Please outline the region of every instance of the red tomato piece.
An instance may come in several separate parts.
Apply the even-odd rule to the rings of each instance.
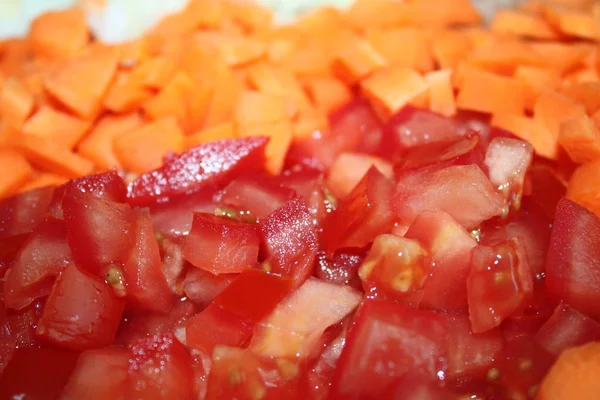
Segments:
[[[64,219],[63,206],[63,202],[66,189],[66,184],[63,185],[56,187],[52,196],[50,203],[48,207],[48,213],[58,219]]]
[[[34,400],[57,399],[75,366],[79,354],[76,353],[48,348],[18,348],[3,374],[0,375],[0,399],[30,399]]]
[[[12,359],[16,349],[16,339],[14,336],[8,335],[3,332],[0,335],[0,377],[1,377],[5,369]],[[0,325],[0,329],[5,330],[7,329]]]
[[[554,219],[557,206],[559,202],[566,194],[566,185],[559,179],[554,167],[543,164],[539,162],[534,162],[531,171],[531,199],[533,203],[539,206],[549,219]]]
[[[67,192],[73,189],[76,189],[83,193],[88,193],[100,198],[117,202],[123,202],[126,200],[127,192],[127,188],[123,180],[116,171],[110,171],[104,173],[86,176],[69,181],[66,185],[66,190]]]
[[[443,389],[429,380],[419,376],[418,374],[408,374],[395,382],[387,388],[381,398],[399,400],[454,400],[458,397],[449,391]]]
[[[135,241],[135,215],[129,205],[100,198],[92,194],[82,192],[72,187],[67,189],[63,203],[63,209],[67,231],[68,241],[75,260],[79,266],[97,277],[104,279],[107,271],[112,266],[120,266],[126,261]]]
[[[497,193],[487,177],[479,167],[475,165],[454,166],[432,171],[427,169],[407,174],[399,179],[392,203],[392,209],[401,220],[410,224],[420,212],[427,211],[444,211],[449,214],[464,227],[470,230],[482,222],[501,213],[503,209],[504,201],[501,195]]]
[[[545,349],[549,352],[557,356],[563,351],[570,347],[582,345],[600,339],[600,324],[593,319],[579,312],[575,309],[567,304],[561,303],[555,310],[553,314],[540,329],[535,336],[536,341]]]
[[[189,268],[187,272],[183,285],[183,289],[186,297],[195,304],[203,308],[213,301],[216,296],[218,295],[236,278],[237,274],[224,274],[216,275],[198,268]]]
[[[239,347],[247,344],[252,334],[253,324],[248,320],[223,309],[217,305],[213,303],[198,314],[189,320],[186,326],[186,342],[188,346],[202,351],[211,355],[216,345],[223,345]]]
[[[558,203],[555,220],[552,227],[550,243],[546,261],[546,283],[549,294],[557,300],[563,300],[580,311],[594,318],[600,318],[600,219],[595,215],[583,207],[567,199],[563,199]]]
[[[161,254],[163,258],[162,271],[169,287],[173,293],[180,296],[183,295],[183,285],[186,271],[188,264],[184,261],[180,241],[167,239],[165,238],[159,242],[161,249]]]
[[[109,345],[113,342],[124,308],[124,301],[115,295],[112,288],[104,282],[100,282],[80,271],[74,264],[70,264],[63,271],[57,280],[48,299],[36,331],[38,338],[55,346],[75,350],[91,349]]]
[[[291,358],[298,357],[305,357],[311,354],[323,334],[327,328],[341,321],[358,306],[362,299],[362,294],[353,288],[325,282],[310,277],[298,288],[281,302],[270,315],[261,322],[257,328],[250,344],[250,348],[254,353],[262,356]]]
[[[296,196],[293,190],[279,185],[267,176],[242,176],[232,181],[217,195],[219,199],[219,203],[237,210],[241,212],[248,212],[249,216],[257,218],[262,220]]]
[[[360,308],[350,329],[345,347],[340,358],[333,380],[330,399],[347,399],[380,398],[386,387],[409,372],[422,374],[431,380],[446,373],[447,331],[445,318],[433,312],[409,308],[391,301],[367,299]]]
[[[172,334],[163,334],[141,339],[129,347],[129,366],[128,370],[129,388],[129,398],[154,400],[163,399],[179,399],[184,400],[193,398],[194,379],[192,367],[191,358],[186,349]]]
[[[394,299],[413,307],[419,307],[423,294],[422,290],[432,265],[428,253],[418,241],[389,234],[377,236],[358,272],[366,293],[371,296],[383,296]]]
[[[40,302],[37,302],[18,312],[14,312],[10,310],[6,311],[7,318],[3,328],[5,336],[13,337],[16,342],[16,347],[20,348],[31,347],[36,347],[40,345],[36,338],[35,334],[35,330],[38,324],[44,304]]]
[[[54,191],[54,187],[44,187],[25,192],[11,197],[0,200],[0,239],[4,240],[9,237],[32,232],[35,227],[44,217],[50,205]]]
[[[80,355],[74,370],[67,383],[61,395],[61,400],[78,400],[82,399],[91,400],[103,400],[107,399],[116,400],[125,400],[128,392],[128,366],[129,354],[127,350],[120,347],[112,346],[101,349],[85,351]]]
[[[237,273],[257,265],[259,249],[259,242],[256,225],[236,221],[230,218],[220,217],[209,214],[195,213],[191,230],[188,236],[184,239],[183,250],[184,259],[188,261],[196,267],[210,272],[216,275],[220,274]]]
[[[258,322],[271,313],[280,301],[292,292],[294,283],[291,279],[267,273],[260,270],[252,269],[248,269],[240,273],[236,279],[229,285],[215,298],[214,303],[218,305],[225,310],[254,323]]]
[[[421,305],[425,307],[439,309],[464,309],[467,305],[467,297],[466,284],[470,269],[471,251],[478,243],[447,213],[439,211],[422,213],[414,220],[404,237],[418,240],[429,254],[434,264],[429,270],[429,274],[423,284],[423,294]]]
[[[533,281],[523,241],[520,236],[492,247],[479,246],[473,250],[471,270],[467,280],[467,288],[469,315],[473,331],[477,333],[484,332],[498,326],[507,317],[523,311],[528,306],[533,294]]]
[[[129,198],[132,203],[142,205],[156,202],[158,199],[196,190],[210,183],[224,182],[233,178],[236,174],[253,170],[260,171],[264,169],[264,149],[269,139],[262,137],[253,137],[241,139],[229,139],[210,142],[191,149],[183,153],[167,158],[163,166],[155,170],[140,175],[130,186]]]
[[[389,162],[379,157],[358,153],[352,153],[346,152],[339,155],[329,170],[328,170],[326,183],[328,188],[335,197],[342,199],[349,195],[356,186],[373,166],[386,177],[389,179],[393,178],[393,167]]]
[[[336,250],[332,257],[328,258],[324,252],[320,252],[317,256],[317,261],[318,265],[316,273],[317,278],[329,282],[349,285],[358,288],[362,287],[358,274],[359,268],[367,255],[367,251],[362,248],[345,248]]]
[[[303,199],[296,198],[283,206],[259,223],[259,234],[266,253],[271,272],[291,277],[296,284],[303,282],[312,272],[314,261],[318,247],[318,237],[314,219]]]
[[[336,210],[331,213],[324,222],[322,238],[325,250],[330,254],[337,249],[347,247],[363,247],[373,241],[378,235],[389,232],[394,222],[393,214],[390,209],[390,202],[393,192],[393,183],[382,175],[377,169],[371,168],[361,181],[345,199],[341,201]]]
[[[329,393],[333,376],[339,359],[345,345],[347,334],[347,329],[344,329],[332,342],[328,344],[319,357],[309,368],[306,377],[310,398],[321,399],[327,399]]]
[[[166,313],[170,310],[173,302],[172,294],[161,269],[161,261],[159,245],[155,237],[151,218],[147,209],[135,209],[137,219],[135,225],[135,243],[129,256],[123,267],[122,273],[125,283],[128,303],[136,310],[143,310]]]
[[[67,233],[64,221],[55,219],[49,216],[37,226],[17,255],[13,265],[6,274],[4,286],[4,303],[6,307],[14,309],[22,309],[30,304],[36,299],[47,296],[50,292],[56,276],[63,270],[66,265],[72,262],[72,256],[67,240]]]
[[[323,221],[329,211],[333,207],[332,200],[326,196],[324,182],[324,176],[322,172],[318,170],[309,168],[295,168],[292,170],[286,170],[279,176],[274,178],[280,185],[294,190],[297,195],[303,198],[307,205],[309,210],[319,224]]]

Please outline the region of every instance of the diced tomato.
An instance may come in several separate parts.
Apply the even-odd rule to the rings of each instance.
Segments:
[[[298,196],[302,197],[306,203],[309,210],[316,220],[320,224],[335,205],[335,201],[325,194],[324,176],[322,172],[318,170],[304,167],[295,167],[291,170],[286,170],[279,176],[275,178],[278,183],[283,186],[294,190]]]
[[[91,194],[97,197],[116,202],[123,202],[126,200],[127,192],[127,188],[122,178],[114,171],[110,171],[101,174],[85,176],[68,182],[65,190],[68,192],[73,189],[79,190],[79,192]]]
[[[124,301],[115,295],[112,288],[106,282],[100,282],[80,271],[74,264],[70,264],[63,271],[57,280],[48,299],[36,331],[38,338],[55,346],[76,350],[82,350],[102,347],[111,344],[114,340],[124,307]]]
[[[418,374],[409,374],[396,381],[386,389],[381,398],[399,400],[454,400],[458,397],[452,393],[439,387],[439,386],[424,378],[419,376]]]
[[[557,206],[559,202],[566,194],[566,187],[559,178],[553,167],[539,162],[534,162],[531,171],[531,200],[540,207],[549,218],[554,219]]]
[[[430,380],[446,373],[447,331],[445,319],[441,316],[432,312],[409,308],[391,301],[368,299],[361,305],[351,327],[334,376],[330,398],[335,399],[349,399],[378,398],[388,385],[410,372],[423,374]]]
[[[48,348],[17,348],[11,361],[0,378],[0,399],[30,399],[34,400],[57,399],[75,366],[79,354],[76,353]]]
[[[54,191],[54,187],[44,187],[25,192],[11,197],[0,200],[0,238],[4,240],[9,237],[23,234],[30,233],[43,218],[47,211],[51,201]]]
[[[600,318],[600,219],[595,215],[583,207],[567,199],[563,199],[558,203],[555,220],[552,227],[550,243],[546,261],[546,283],[549,294],[557,300],[563,300],[580,311],[594,318]]]
[[[259,243],[256,225],[239,222],[230,218],[220,217],[209,214],[195,213],[191,230],[188,236],[184,239],[183,250],[183,257],[196,267],[210,272],[216,275],[226,273],[238,273],[247,268],[254,267],[258,261]]]
[[[271,267],[269,271],[291,277],[296,284],[303,282],[312,272],[318,244],[317,228],[304,200],[299,197],[286,204],[259,223],[259,235],[267,256],[267,261]]]
[[[482,222],[502,213],[504,202],[502,196],[496,192],[489,180],[480,168],[474,164],[465,166],[453,166],[437,170],[424,170],[405,174],[398,182],[392,204],[392,209],[401,220],[410,224],[420,212],[427,211],[444,211],[449,214],[466,229],[472,229]]]
[[[189,300],[201,307],[205,307],[231,283],[236,278],[237,274],[225,274],[215,275],[210,272],[197,268],[189,268],[187,272],[183,285],[183,289],[186,296]]]
[[[294,286],[294,282],[288,278],[266,273],[260,270],[252,269],[247,269],[241,273],[215,298],[214,303],[218,305],[225,310],[250,321],[254,323],[258,322],[271,313],[280,301],[292,292]]]
[[[345,345],[347,333],[347,329],[344,329],[332,342],[328,344],[319,357],[309,368],[306,377],[310,398],[321,399],[326,399],[330,390],[332,379],[339,359]]]
[[[135,215],[129,205],[100,198],[90,193],[84,193],[72,187],[67,189],[63,203],[63,209],[67,231],[68,241],[75,260],[79,266],[94,275],[103,278],[110,267],[122,265],[126,261],[135,241]]]
[[[159,245],[155,237],[151,218],[147,209],[136,209],[135,243],[129,256],[122,269],[122,273],[125,283],[128,303],[135,309],[166,313],[170,310],[173,300],[172,295],[161,269],[161,262]]]
[[[409,238],[418,240],[428,252],[434,264],[429,270],[429,274],[423,284],[423,294],[421,305],[425,307],[439,309],[462,309],[467,307],[467,298],[466,283],[470,268],[471,254],[472,249],[478,244],[447,212],[422,212],[411,225],[405,236]]]
[[[593,319],[579,312],[568,304],[562,303],[555,309],[554,313],[546,323],[540,328],[535,337],[536,341],[545,349],[549,352],[557,356],[563,351],[570,347],[582,345],[600,338],[600,324]]]
[[[358,288],[362,287],[358,274],[359,268],[367,255],[367,251],[362,248],[343,248],[336,251],[330,259],[323,251],[317,254],[317,267],[316,276],[320,279],[329,282],[349,285]]]
[[[379,157],[357,153],[350,153],[346,152],[339,155],[335,160],[333,164],[328,171],[326,183],[328,188],[335,197],[342,199],[349,195],[356,186],[363,178],[370,168],[374,167],[388,179],[393,178],[393,169],[391,164],[387,161]]]
[[[130,346],[129,351],[128,375],[129,383],[129,398],[154,400],[163,399],[192,399],[194,385],[191,358],[184,346],[171,334],[163,334],[141,339]]]
[[[14,262],[17,254],[20,251],[24,244],[29,238],[30,234],[22,234],[18,235],[12,236],[4,238],[0,241],[0,279],[4,278],[5,274],[9,268]]]
[[[257,328],[249,348],[256,354],[265,356],[290,358],[297,357],[305,357],[311,353],[320,338],[328,327],[339,322],[356,308],[362,299],[361,293],[349,287],[325,282],[310,277],[297,289],[280,303],[275,309]]]
[[[477,333],[484,332],[497,326],[507,317],[523,311],[528,305],[533,293],[533,281],[523,241],[520,236],[492,247],[479,246],[473,250],[471,269],[467,282],[467,290],[469,310],[469,316],[473,331]]]
[[[16,347],[20,348],[31,347],[36,347],[40,345],[36,338],[35,333],[36,328],[43,310],[44,304],[38,301],[38,302],[32,304],[28,307],[22,310],[16,312],[10,310],[6,311],[6,320],[3,328],[0,326],[6,336],[14,338],[16,342]]]
[[[47,211],[51,215],[58,219],[64,219],[63,206],[63,202],[66,189],[66,184],[61,185],[55,188]]]
[[[184,260],[180,240],[171,240],[166,238],[159,242],[161,249],[161,254],[163,259],[162,266],[162,272],[166,279],[168,285],[172,292],[177,295],[183,295],[183,287],[185,274],[188,264]]]
[[[233,347],[219,346],[214,350],[206,400],[233,399],[247,400],[256,399],[272,400],[281,399],[301,400],[306,398],[300,385],[301,381],[301,370],[302,366],[298,364],[297,360],[261,358],[250,351]]]
[[[82,399],[91,400],[103,400],[107,399],[116,400],[126,400],[128,393],[128,366],[129,354],[127,350],[123,348],[114,346],[93,350],[87,350],[80,355],[74,370],[67,383],[61,395],[61,399],[66,400],[78,400]]]
[[[0,378],[4,371],[12,359],[16,350],[16,339],[15,337],[4,332],[7,329],[4,327],[0,327]]]
[[[132,203],[140,205],[154,203],[159,199],[197,190],[208,184],[229,181],[239,172],[260,171],[264,169],[264,149],[269,139],[262,137],[253,137],[241,139],[227,139],[210,142],[191,149],[183,153],[168,158],[162,167],[141,175],[130,185],[129,198]]]
[[[241,212],[248,212],[250,216],[260,219],[263,219],[276,210],[295,197],[294,190],[278,185],[266,176],[242,176],[230,182],[218,195],[220,204],[233,208]]]
[[[231,312],[224,310],[219,306],[213,303],[198,314],[189,320],[186,326],[186,342],[188,346],[202,351],[211,355],[216,345],[223,345],[241,347],[247,344],[252,334],[253,325],[250,321]]]
[[[359,270],[359,275],[366,293],[371,296],[383,296],[398,300],[403,303],[418,308],[423,294],[422,289],[432,265],[428,253],[418,241],[387,234],[377,236],[374,242]]]
[[[37,226],[17,255],[13,265],[6,274],[4,286],[4,303],[6,307],[14,309],[22,309],[32,303],[35,299],[47,296],[50,292],[56,276],[60,273],[65,266],[72,261],[71,251],[67,242],[67,234],[64,222],[49,216]]]
[[[390,202],[393,191],[393,183],[384,176],[375,168],[371,168],[360,182],[347,197],[339,204],[337,209],[328,216],[324,223],[322,240],[326,251],[330,254],[337,249],[347,247],[362,247],[372,242],[378,235],[389,232],[394,222],[393,215],[390,209]]]

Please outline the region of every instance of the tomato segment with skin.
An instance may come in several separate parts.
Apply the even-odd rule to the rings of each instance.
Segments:
[[[54,187],[45,187],[29,191],[4,199],[0,201],[0,239],[4,240],[9,237],[23,234],[30,233],[40,221],[42,221],[47,210],[50,205],[54,191]]]
[[[231,283],[236,278],[237,274],[226,274],[214,275],[211,273],[198,268],[188,268],[183,284],[183,288],[186,298],[201,307],[205,307]]]
[[[87,176],[76,179],[69,182],[65,185],[65,189],[67,192],[74,189],[84,193],[92,194],[97,197],[116,202],[123,202],[126,200],[127,192],[127,188],[122,178],[114,171],[111,171],[100,174]]]

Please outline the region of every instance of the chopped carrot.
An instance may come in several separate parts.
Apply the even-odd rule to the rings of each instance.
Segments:
[[[0,171],[4,172],[0,178],[0,197],[4,197],[13,193],[29,179],[33,172],[32,168],[26,158],[18,152],[14,150],[4,149],[0,149]]]
[[[321,114],[315,113],[307,113],[303,114],[300,114],[292,124],[292,133],[294,139],[302,139],[310,137],[315,134],[321,134],[329,129],[329,125],[327,117]]]
[[[266,93],[270,93],[283,96],[288,96],[295,102],[298,109],[306,109],[310,102],[300,82],[293,73],[285,69],[277,67],[264,63],[258,63],[248,68],[248,80],[252,88]]]
[[[195,83],[186,73],[180,71],[174,75],[170,83],[165,86],[158,94],[144,103],[142,107],[146,114],[153,120],[158,120],[168,116],[172,116],[176,118],[181,128],[185,130],[189,126],[188,117],[189,113],[187,109],[187,100],[195,90]]]
[[[140,83],[131,78],[132,72],[119,71],[115,79],[109,87],[103,101],[103,106],[107,109],[111,111],[120,113],[133,111],[137,109],[147,100],[153,95],[153,91],[140,85]]]
[[[0,119],[0,148],[5,147],[9,147],[17,141],[19,137],[21,132],[20,128],[15,127],[13,123],[12,123],[6,119]]]
[[[352,97],[352,93],[346,85],[340,81],[334,78],[322,77],[307,80],[305,87],[314,105],[325,114],[328,114],[350,101]]]
[[[31,179],[24,185],[20,188],[22,192],[42,187],[49,186],[58,186],[63,184],[68,181],[68,178],[63,176],[51,173],[39,173]]]
[[[116,71],[118,60],[117,53],[113,51],[99,51],[88,54],[71,61],[56,74],[49,77],[45,80],[45,86],[49,93],[71,110],[82,118],[94,118],[100,110],[103,98]]]
[[[34,97],[24,85],[18,80],[13,78],[9,78],[2,85],[0,91],[0,114],[2,118],[10,121],[10,123],[17,127],[21,126],[33,110],[35,103]]]
[[[293,135],[291,123],[286,120],[276,122],[239,126],[238,134],[240,137],[261,136],[268,137],[269,141],[265,150],[266,163],[265,167],[270,174],[278,174],[282,171],[286,155],[291,144]]]
[[[388,27],[397,26],[401,21],[405,21],[410,12],[408,7],[404,2],[400,2],[385,0],[355,0],[352,4],[347,13],[347,18],[356,28],[360,29],[376,27]]]
[[[251,31],[265,29],[270,26],[273,19],[273,14],[271,10],[264,6],[253,0],[224,0],[223,3],[226,13],[245,28]]]
[[[600,343],[596,342],[592,342],[581,346],[570,348],[561,353],[557,360],[548,373],[542,382],[537,397],[540,400],[555,400],[571,398],[581,400],[593,400],[597,399],[600,392],[600,380],[597,379],[597,372],[600,368]]]
[[[544,8],[544,13],[548,21],[552,24],[562,33],[566,35],[585,39],[596,40],[600,40],[600,26],[591,13],[570,9],[563,7],[554,7],[549,5]]]
[[[89,174],[93,171],[94,166],[90,161],[72,152],[66,148],[55,143],[53,140],[36,136],[28,135],[21,137],[17,146],[23,153],[31,163],[44,170],[71,178],[78,177]]]
[[[460,91],[456,101],[458,108],[463,109],[495,114],[523,114],[525,107],[525,92],[524,85],[519,81],[513,78],[509,78],[476,69],[472,69],[469,73],[464,76],[460,87]]]
[[[567,189],[567,197],[572,200],[580,204],[596,214],[596,215],[600,216],[600,193],[597,188],[600,186],[600,160],[596,160],[579,166],[572,175],[569,181]]]
[[[217,68],[214,78],[214,85],[205,116],[204,123],[206,127],[217,125],[231,120],[238,99],[243,89],[243,84],[235,79],[232,71],[228,66],[224,65]]]
[[[353,84],[368,76],[386,66],[386,60],[374,47],[369,41],[356,37],[354,40],[348,43],[342,48],[337,53],[334,66],[336,73],[344,80],[350,84]]]
[[[457,67],[460,61],[465,59],[472,48],[472,43],[464,32],[453,30],[446,31],[442,31],[433,38],[432,49],[433,56],[442,69],[446,69],[450,68],[453,69]]]
[[[267,45],[263,42],[259,40],[242,36],[220,33],[202,33],[196,35],[196,39],[201,41],[206,47],[214,46],[221,55],[223,59],[228,65],[233,67],[238,66],[245,65],[258,60],[266,54],[267,50]]]
[[[588,114],[594,114],[600,107],[600,82],[596,81],[597,82],[586,82],[567,86],[562,88],[561,92],[572,100],[584,106]]]
[[[117,45],[119,59],[118,66],[125,69],[133,68],[139,65],[150,56],[148,46],[145,38],[140,38]]]
[[[600,130],[594,121],[586,115],[569,120],[561,124],[558,142],[562,146],[573,161],[581,164],[592,161],[595,159],[600,159]]]
[[[456,112],[456,107],[452,84],[451,77],[451,70],[439,70],[425,74],[425,80],[427,81],[428,87],[429,108],[433,111],[446,116],[453,116]]]
[[[298,110],[290,108],[290,103],[282,100],[282,96],[254,91],[246,90],[240,94],[235,110],[234,117],[234,121],[241,126],[245,126],[257,124],[274,123],[291,119]]]
[[[542,91],[557,88],[560,82],[560,75],[551,69],[525,66],[519,66],[516,70],[514,77],[523,83],[525,91],[525,106],[527,110],[533,110],[535,104]]]
[[[79,153],[95,164],[100,170],[106,170],[115,167],[120,167],[121,165],[114,152],[113,143],[117,137],[128,132],[138,128],[142,125],[143,120],[139,113],[134,113],[119,115],[107,115],[101,118],[90,133],[79,145],[78,149]]]
[[[90,123],[54,109],[49,106],[43,106],[25,123],[22,130],[24,135],[31,136],[36,136],[49,139],[59,146],[72,150],[88,131],[90,127]]]
[[[470,62],[483,68],[491,72],[507,75],[512,75],[518,66],[524,66],[543,67],[547,65],[547,61],[530,46],[529,43],[515,39],[496,38],[485,45],[476,47],[471,53],[468,58]]]
[[[31,25],[28,38],[34,52],[38,55],[43,57],[64,59],[72,57],[76,55],[85,47],[89,40],[89,34],[84,14],[81,9],[76,8],[60,11],[51,11],[41,15],[34,20]]]
[[[510,10],[500,10],[496,12],[491,23],[491,31],[500,34],[507,34],[539,39],[556,39],[560,36],[557,33],[541,16],[517,10]]]
[[[237,136],[235,126],[233,122],[228,122],[208,128],[192,135],[186,137],[186,147],[189,148],[197,146],[201,144],[217,140],[224,139],[233,139]]]
[[[389,178],[393,178],[393,167],[390,162],[379,157],[365,154],[355,153],[340,153],[337,157],[328,172],[326,180],[327,187],[336,198],[343,199],[348,195],[361,180],[371,167],[375,167],[379,171],[385,176]]]
[[[587,50],[583,47],[557,42],[533,42],[529,44],[530,48],[544,60],[546,65],[562,74],[571,70],[582,64],[587,54]]]
[[[410,13],[412,22],[422,26],[430,26],[437,27],[474,24],[479,23],[482,19],[470,0],[412,0],[409,4]]]
[[[184,148],[184,137],[175,118],[168,117],[137,128],[117,136],[114,142],[114,148],[115,154],[123,167],[130,171],[137,173],[145,172],[159,167],[162,163],[164,156],[171,152],[181,152]]]
[[[417,72],[413,70],[405,68],[397,68],[391,67],[378,72],[362,82],[361,86],[364,93],[370,100],[378,112],[384,115],[390,115],[396,112],[407,104],[412,100],[427,91],[427,83],[423,77]]]
[[[529,142],[532,144],[537,153],[539,148],[543,149],[545,145],[545,140],[538,144],[538,136],[540,136],[539,132],[543,132],[533,119],[534,118],[522,115],[510,114],[494,114],[490,123],[490,124],[503,129],[512,133],[519,138]]]
[[[159,56],[148,59],[132,71],[131,78],[137,84],[144,88],[161,89],[169,83],[175,72],[177,67],[173,60],[164,56]]]
[[[434,69],[434,60],[424,30],[412,28],[399,28],[386,30],[380,29],[371,29],[366,32],[366,37],[372,45],[387,61],[390,65],[415,69],[420,72],[428,72]],[[402,45],[402,49],[397,48],[400,42]]]

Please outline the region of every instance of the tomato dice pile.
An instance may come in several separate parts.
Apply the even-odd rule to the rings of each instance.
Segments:
[[[163,167],[138,177],[128,185],[116,171],[73,180],[62,186],[37,189],[0,201],[0,398],[118,399],[380,399],[533,399],[544,376],[563,350],[598,339],[600,332],[600,219],[566,198],[560,176],[566,166],[535,157],[531,146],[506,132],[489,126],[485,116],[464,112],[451,119],[409,106],[382,125],[364,101],[357,100],[331,115],[332,131],[294,143],[286,160],[286,171],[274,177],[264,171],[266,138],[229,139],[205,144],[183,153],[166,156]]]

